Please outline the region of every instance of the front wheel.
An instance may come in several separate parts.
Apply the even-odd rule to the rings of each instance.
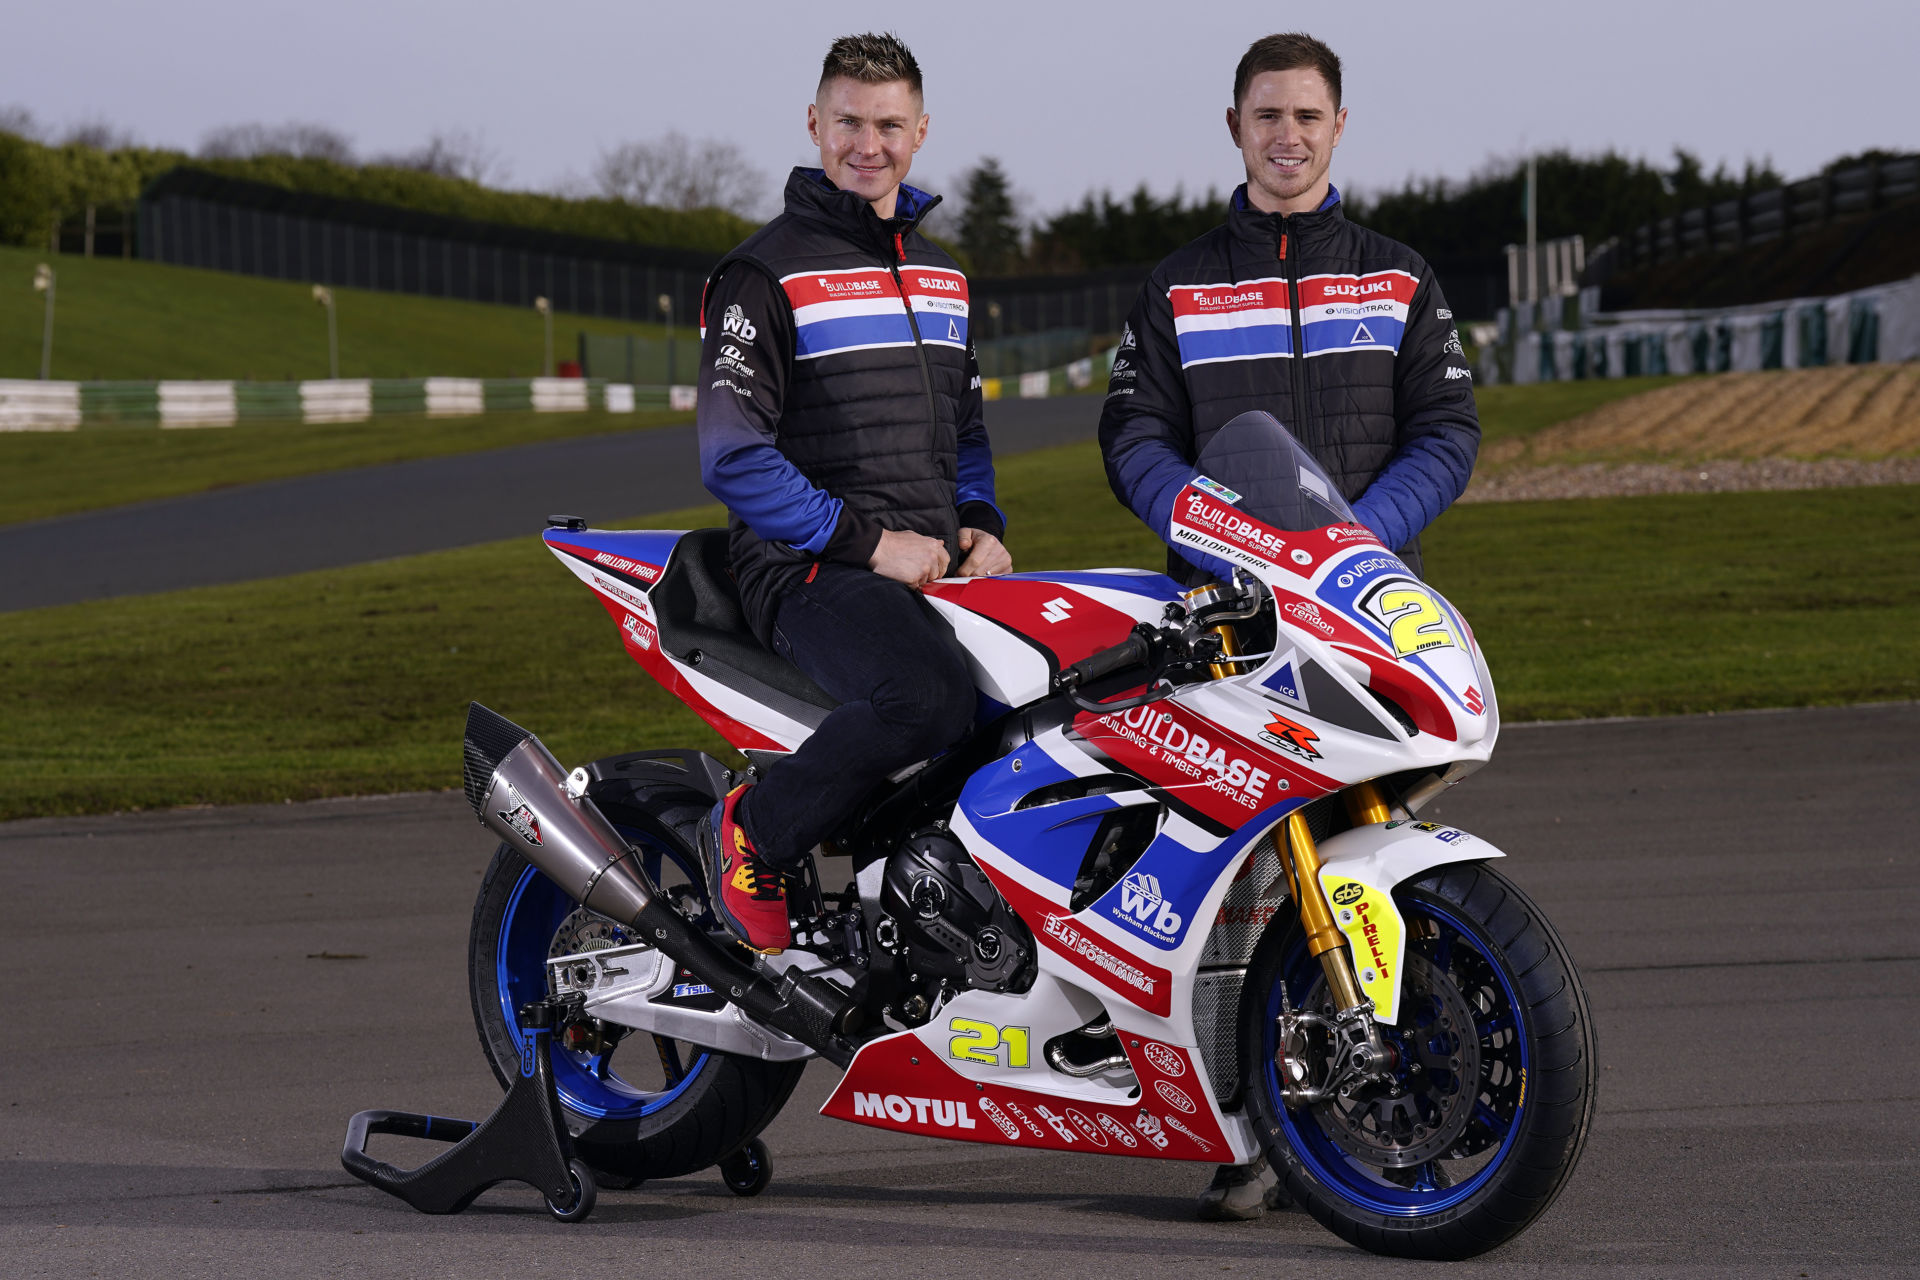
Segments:
[[[1442,867],[1394,891],[1408,934],[1399,1025],[1380,1027],[1396,1061],[1388,1084],[1365,1083],[1320,1102],[1289,1105],[1282,1093],[1283,1078],[1299,1083],[1327,1070],[1333,1047],[1322,1037],[1301,1034],[1281,1043],[1282,991],[1295,1011],[1331,1012],[1324,977],[1296,920],[1270,929],[1252,958],[1243,997],[1239,1049],[1250,1114],[1291,1195],[1329,1229],[1355,1245],[1383,1255],[1451,1260],[1480,1254],[1518,1235],[1552,1203],[1578,1163],[1594,1114],[1597,1069],[1592,1021],[1586,997],[1565,947],[1537,907],[1505,877],[1481,864]]]

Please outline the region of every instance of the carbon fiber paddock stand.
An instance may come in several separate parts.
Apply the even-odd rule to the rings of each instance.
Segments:
[[[551,1040],[561,1005],[545,1001],[520,1010],[523,1030],[520,1070],[499,1106],[484,1122],[475,1122],[384,1110],[361,1111],[350,1120],[341,1158],[347,1172],[429,1214],[452,1214],[465,1209],[484,1191],[504,1181],[521,1181],[542,1193],[549,1212],[560,1221],[577,1222],[589,1217],[598,1196],[592,1172],[574,1154],[551,1072]],[[455,1143],[452,1149],[413,1170],[403,1170],[369,1156],[364,1148],[371,1134],[390,1134]]]

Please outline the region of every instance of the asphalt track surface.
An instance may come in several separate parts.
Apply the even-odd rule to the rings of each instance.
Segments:
[[[1228,1226],[1191,1220],[1205,1167],[948,1144],[824,1120],[815,1114],[837,1074],[816,1063],[769,1132],[774,1182],[759,1198],[736,1200],[712,1173],[603,1193],[588,1224],[554,1224],[525,1187],[496,1188],[463,1216],[431,1219],[344,1175],[336,1159],[347,1116],[374,1106],[482,1117],[499,1097],[471,1030],[463,966],[471,901],[493,844],[454,794],[20,822],[0,827],[0,963],[8,976],[7,1031],[0,1053],[0,1275],[39,1276],[798,1276],[1045,1275],[1053,1280],[1236,1273],[1333,1278],[1443,1272],[1357,1253],[1299,1212]],[[1509,729],[1495,763],[1441,803],[1440,814],[1494,842],[1564,935],[1591,991],[1603,1067],[1599,1114],[1582,1166],[1550,1213],[1514,1244],[1443,1273],[1476,1276],[1800,1276],[1920,1274],[1914,1128],[1920,1121],[1920,875],[1920,703]],[[390,1138],[375,1153],[406,1164],[430,1153]]]
[[[264,578],[445,549],[538,532],[548,514],[562,512],[608,522],[712,502],[701,483],[694,429],[684,424],[316,474],[0,527],[0,612]],[[1083,395],[1049,399],[995,401],[988,405],[989,432],[997,455],[1092,438],[1097,424],[1101,398]]]

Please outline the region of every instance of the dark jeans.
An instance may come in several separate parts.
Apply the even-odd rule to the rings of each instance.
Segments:
[[[832,834],[869,790],[893,772],[940,752],[964,736],[972,724],[975,695],[967,663],[951,631],[920,593],[865,569],[822,563],[811,582],[796,582],[775,603],[772,646],[841,704],[797,750],[765,771],[764,779],[742,798],[738,817],[759,853],[778,867],[797,867],[811,848]]]

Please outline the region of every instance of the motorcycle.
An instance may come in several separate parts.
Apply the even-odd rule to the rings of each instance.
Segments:
[[[1251,412],[1216,434],[1175,506],[1169,541],[1232,572],[1196,591],[1140,569],[1030,573],[929,583],[923,592],[966,652],[980,701],[973,735],[881,787],[798,874],[789,894],[794,946],[763,958],[731,941],[711,913],[696,851],[695,824],[727,789],[794,749],[836,704],[750,636],[727,570],[725,531],[601,531],[555,517],[545,545],[596,595],[635,661],[743,753],[743,771],[694,750],[639,750],[566,771],[529,731],[474,703],[465,738],[465,791],[479,819],[502,838],[474,908],[470,985],[482,1045],[504,1085],[521,1066],[523,1006],[563,999],[552,1070],[577,1151],[607,1185],[719,1167],[743,1195],[765,1184],[770,1158],[758,1138],[816,1055],[845,1070],[822,1114],[898,1132],[1011,1146],[1233,1165],[1268,1156],[1293,1200],[1347,1241],[1378,1254],[1453,1259],[1512,1239],[1547,1209],[1574,1171],[1593,1117],[1597,1069],[1589,1004],[1564,945],[1485,840],[1419,812],[1490,758],[1500,719],[1486,660],[1462,615],[1358,523],[1326,474],[1271,415]]]

